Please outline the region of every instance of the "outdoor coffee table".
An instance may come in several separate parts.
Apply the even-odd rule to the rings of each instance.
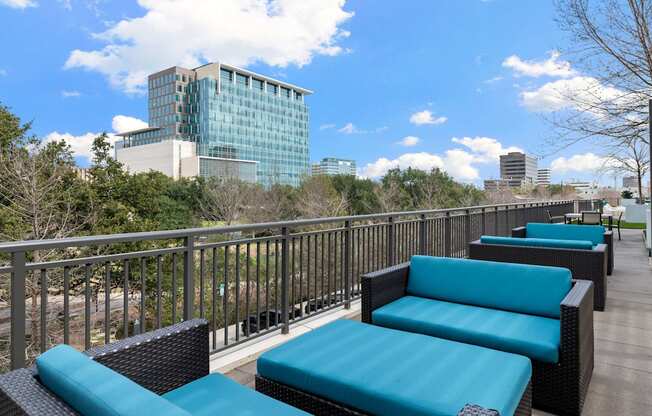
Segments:
[[[400,331],[343,319],[334,322],[307,333],[263,354],[257,362],[256,390],[313,414],[434,415],[531,415],[531,363],[527,357],[418,334]]]
[[[564,215],[565,219],[565,223],[570,223],[574,220],[580,221],[582,217],[582,213],[568,213]],[[612,231],[613,225],[613,214],[611,213],[605,213],[601,214],[603,220],[606,219],[608,220],[608,229]]]

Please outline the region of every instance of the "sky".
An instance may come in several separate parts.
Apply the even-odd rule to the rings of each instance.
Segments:
[[[45,140],[64,140],[71,145],[80,165],[87,164],[91,140],[100,132],[114,133],[147,126],[146,75],[174,65],[193,67],[214,60],[236,65],[313,90],[315,94],[305,98],[310,110],[310,156],[312,162],[328,156],[355,159],[361,176],[377,179],[392,167],[441,168],[459,181],[481,185],[483,179],[499,177],[498,155],[507,151],[523,151],[541,158],[538,166],[553,168],[552,181],[595,180],[612,185],[615,179],[599,173],[604,161],[597,147],[584,143],[566,149],[550,144],[554,134],[546,119],[554,111],[572,109],[559,93],[597,81],[575,69],[563,54],[569,42],[556,23],[553,2],[508,0],[213,0],[0,0],[0,41],[4,52],[0,56],[0,101],[26,121],[33,120],[33,132]]]

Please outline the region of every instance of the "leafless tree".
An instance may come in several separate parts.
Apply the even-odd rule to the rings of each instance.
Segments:
[[[72,157],[68,148],[62,143],[52,143],[44,145],[33,139],[27,146],[11,147],[0,154],[0,215],[10,218],[14,226],[4,228],[0,235],[1,240],[41,240],[67,237],[77,232],[92,220],[92,210],[81,210],[77,203],[75,182],[79,180],[72,169]],[[28,319],[30,323],[31,336],[27,351],[30,356],[39,341],[39,300],[41,289],[38,273],[29,273],[26,279],[26,295],[29,300]],[[29,252],[29,260],[35,262],[45,261],[61,253],[54,251],[37,251]],[[57,276],[51,275],[50,281],[55,280]]]
[[[296,206],[299,213],[303,218],[319,218],[337,216],[343,215],[347,213],[348,204],[345,195],[338,193],[328,180],[328,178],[320,175],[307,178],[302,184],[297,193]]]
[[[610,149],[608,159],[616,161],[624,170],[638,174],[643,166],[630,165],[632,160],[640,160],[641,150],[648,141],[647,135],[649,123],[648,100],[652,98],[652,39],[650,35],[650,23],[652,19],[652,0],[557,0],[558,20],[562,29],[569,33],[573,45],[568,52],[574,65],[584,74],[583,81],[568,89],[559,91],[560,99],[568,103],[568,107],[552,114],[549,118],[559,134],[555,139],[556,143],[568,145],[585,140],[596,140]],[[613,148],[620,148],[616,153]]]
[[[643,200],[643,178],[649,170],[649,149],[648,145],[640,140],[630,140],[619,146],[614,147],[607,157],[605,164],[605,169],[613,171],[631,174],[637,177],[637,185],[639,197]]]
[[[206,181],[200,201],[200,207],[202,215],[206,220],[213,221],[223,221],[229,226],[240,219],[251,201],[254,187],[253,186],[234,177],[226,176],[228,177],[214,177],[210,178]]]

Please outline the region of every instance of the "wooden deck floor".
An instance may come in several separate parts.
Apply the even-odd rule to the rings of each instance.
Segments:
[[[595,367],[588,397],[582,415],[599,416],[630,415],[635,416],[652,415],[652,331],[652,268],[643,245],[641,230],[623,230],[623,241],[616,241],[614,274],[608,278],[608,298],[605,312],[594,313],[596,349]],[[227,375],[241,383],[253,387],[255,368],[255,360],[230,371]],[[535,409],[534,414],[538,416],[548,415]]]

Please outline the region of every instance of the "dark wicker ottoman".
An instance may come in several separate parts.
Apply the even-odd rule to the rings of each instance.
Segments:
[[[422,335],[399,331],[347,320],[340,320],[305,334],[262,355],[258,361],[258,374],[255,381],[257,391],[315,415],[427,414],[432,411],[437,414],[499,416],[501,412],[485,407],[505,409],[502,414],[531,415],[530,361],[524,357]],[[486,407],[479,406],[474,400],[484,402]]]

